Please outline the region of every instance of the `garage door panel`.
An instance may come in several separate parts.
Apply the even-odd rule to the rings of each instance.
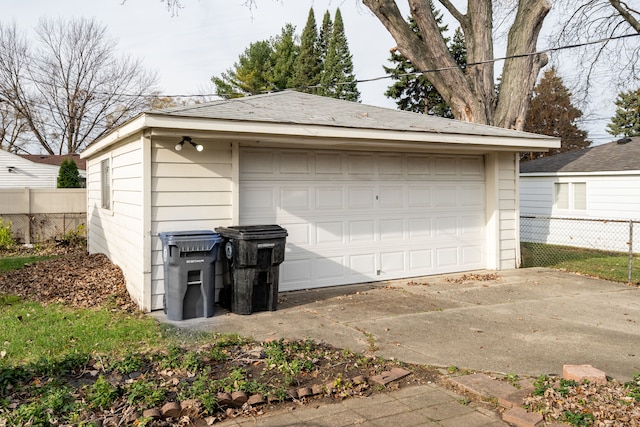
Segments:
[[[244,187],[240,195],[240,203],[245,213],[250,214],[254,212],[275,212],[275,208],[276,200],[274,196],[275,194],[275,189],[267,187],[252,187]]]
[[[375,242],[375,220],[356,220],[354,221],[349,221],[349,236],[350,242]]]
[[[280,268],[280,290],[290,290],[468,270],[485,268],[484,205],[484,178],[482,156],[454,156],[384,153],[352,153],[275,149],[251,149],[248,163],[258,169],[252,170],[245,163],[245,148],[240,153],[240,224],[276,223],[288,230],[285,261]],[[264,167],[265,157],[271,170]],[[273,157],[266,155],[265,151],[272,151]]]
[[[374,155],[369,154],[348,154],[347,157],[347,168],[349,175],[369,176],[373,176],[374,172],[372,167],[375,163]]]
[[[462,261],[463,265],[470,264],[479,264],[482,260],[482,245],[477,245],[475,246],[466,246],[462,248]]]
[[[458,266],[458,247],[448,247],[446,248],[440,248],[436,249],[436,266],[441,269],[444,268],[454,267]]]
[[[345,261],[345,256],[335,256],[333,257],[328,257],[316,258],[316,262],[318,274],[317,275],[318,279],[323,280],[330,280],[339,279],[344,277]]]
[[[320,246],[330,244],[335,244],[337,243],[342,244],[345,240],[344,224],[343,221],[324,221],[315,223],[316,237],[316,243]]]
[[[281,174],[308,174],[311,172],[310,165],[310,157],[309,153],[293,152],[283,152],[278,157],[279,170]]]
[[[420,238],[427,238],[432,236],[432,217],[424,217],[422,218],[408,218],[408,236],[410,240],[414,240]]]
[[[389,240],[400,240],[404,239],[405,223],[404,219],[380,219],[380,237],[383,243]]]
[[[433,251],[429,249],[419,249],[415,250],[408,250],[409,258],[409,269],[412,271],[430,271],[433,267]]]
[[[404,186],[394,186],[392,187],[380,187],[378,192],[379,202],[378,204],[380,208],[395,208],[399,209],[404,208]]]
[[[344,209],[344,187],[320,187],[315,189],[315,208],[321,210],[340,209]]]
[[[457,173],[457,161],[456,157],[451,157],[435,156],[435,176],[455,176]]]
[[[378,170],[380,175],[387,176],[395,176],[400,177],[404,174],[403,169],[403,158],[398,155],[378,155]]]
[[[307,187],[289,187],[280,189],[280,202],[279,204],[282,209],[292,212],[308,211],[311,207],[310,200],[310,189]]]
[[[406,270],[405,259],[405,251],[382,251],[380,257],[381,258],[380,267],[381,273],[398,273],[402,272]]]
[[[408,208],[425,208],[430,207],[432,203],[431,200],[432,190],[430,186],[409,186],[408,189]]]
[[[374,200],[375,198],[374,189],[370,187],[349,187],[348,192],[348,209],[374,209]]]

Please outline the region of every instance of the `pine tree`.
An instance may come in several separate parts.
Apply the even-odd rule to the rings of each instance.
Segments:
[[[310,8],[307,21],[302,33],[299,54],[296,61],[292,88],[309,93],[317,93],[317,88],[309,86],[314,86],[320,83],[321,61],[319,47],[318,33],[313,8]]]
[[[333,30],[333,23],[332,23],[329,11],[327,10],[324,15],[322,25],[319,31],[318,37],[318,41],[317,46],[319,53],[321,68],[323,68],[323,64],[325,63],[327,55],[329,43],[332,36]]]
[[[564,85],[562,80],[557,74],[555,66],[545,72],[540,82],[536,85],[526,118],[524,130],[530,132],[561,138],[561,147],[557,149],[551,149],[546,153],[526,153],[521,156],[522,161],[580,149],[587,148],[591,142],[586,139],[587,132],[579,129],[575,122],[584,114],[571,104],[571,93]]]
[[[74,160],[70,158],[64,158],[60,166],[59,173],[57,180],[57,188],[80,188],[81,186],[80,177],[78,169],[76,164]]]
[[[322,75],[321,80],[322,87],[319,93],[324,96],[347,100],[356,102],[360,100],[360,93],[357,88],[357,84],[353,70],[352,56],[349,50],[347,39],[344,30],[344,26],[340,10],[338,7],[335,14],[332,35],[327,48],[327,52]]]
[[[428,79],[428,74],[421,74],[410,61],[396,49],[392,49],[389,61],[396,64],[394,68],[383,66],[385,71],[396,82],[389,87],[385,93],[387,97],[394,99],[399,109],[449,118],[454,118],[450,108],[439,93]],[[457,28],[452,41],[446,40],[449,45],[449,49],[458,64],[462,67],[466,64],[466,50],[463,33]],[[443,34],[449,28],[442,23],[443,19],[441,12],[436,9],[430,1],[430,6],[433,12],[440,30]],[[420,32],[413,18],[409,17],[410,28],[422,39]]]
[[[272,64],[272,59],[273,49],[269,41],[264,40],[252,43],[239,57],[238,62],[219,77],[214,76],[212,80],[216,87],[218,95],[231,98],[266,92],[273,89],[273,85],[270,79]]]
[[[271,40],[272,47],[273,51],[271,56],[272,66],[272,73],[270,77],[271,83],[275,89],[280,90],[294,86],[294,78],[295,66],[299,53],[300,47],[297,41],[297,37],[295,33],[295,27],[291,24],[286,24],[279,36]]]
[[[620,93],[615,101],[616,109],[615,115],[611,118],[611,122],[607,126],[607,132],[615,136],[621,135],[627,137],[640,136],[640,88],[635,90]]]

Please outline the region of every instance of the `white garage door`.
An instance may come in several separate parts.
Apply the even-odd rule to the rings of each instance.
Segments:
[[[257,224],[278,224],[288,230],[287,247],[285,261],[280,268],[280,290],[290,290],[472,270],[485,268],[485,222],[484,169],[482,156],[462,156],[269,149],[244,148],[240,154],[240,223],[244,225]]]

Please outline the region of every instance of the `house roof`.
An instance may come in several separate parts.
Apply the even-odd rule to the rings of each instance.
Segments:
[[[547,136],[525,133],[502,128],[465,122],[433,116],[357,103],[288,90],[284,91],[238,98],[221,100],[200,104],[150,111],[154,113],[175,116],[209,118],[245,121],[297,124],[366,129],[414,131],[492,136],[526,136],[531,138],[548,139]]]
[[[71,157],[74,161],[79,170],[86,170],[86,160],[80,158],[80,154],[62,155],[49,155],[33,154],[35,155],[27,154],[19,154],[17,155],[32,162],[36,163],[52,165],[56,166],[60,166],[62,162],[65,158]]]
[[[593,172],[616,171],[627,171],[640,170],[640,136],[631,138],[626,138],[589,148],[545,157],[521,163],[520,168],[520,173],[546,173],[569,172]]]
[[[558,148],[561,142],[558,138],[397,110],[287,90],[279,92],[150,111],[134,117],[87,147],[81,154],[82,158],[90,157],[117,142],[148,129],[149,135],[175,137],[187,135],[202,138],[222,137],[239,141],[296,145],[316,145],[324,142],[334,147],[353,148],[369,148],[431,150],[471,150],[475,152],[487,152],[495,150],[522,151],[545,151],[549,148]]]

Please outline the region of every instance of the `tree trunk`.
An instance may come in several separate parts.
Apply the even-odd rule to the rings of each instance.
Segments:
[[[496,111],[496,125],[501,127],[519,130],[524,128],[525,119],[529,103],[539,72],[548,63],[547,54],[527,55],[536,51],[537,40],[544,20],[551,7],[550,0],[520,0],[515,20],[509,31],[506,58],[512,58],[505,61]]]
[[[547,61],[546,55],[528,56],[507,61],[504,68],[500,94],[497,102],[495,96],[492,0],[468,0],[466,15],[459,12],[450,0],[438,0],[459,23],[464,33],[469,66],[464,70],[460,69],[451,55],[439,30],[434,16],[427,0],[408,0],[412,15],[423,37],[421,41],[411,30],[408,23],[401,14],[395,0],[363,0],[364,4],[372,11],[393,37],[400,52],[412,62],[417,69],[432,70],[424,74],[451,107],[454,117],[459,120],[522,130],[528,103],[539,72]],[[519,0],[517,15],[509,33],[507,56],[528,54],[534,52],[542,23],[551,7],[549,0]]]

